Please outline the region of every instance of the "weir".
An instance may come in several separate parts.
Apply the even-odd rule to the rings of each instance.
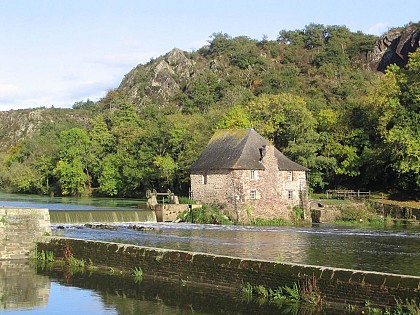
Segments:
[[[156,213],[152,210],[95,210],[91,211],[87,210],[71,210],[67,211],[63,210],[49,210],[51,224],[94,223],[94,222],[103,223],[113,223],[136,222],[157,222]]]

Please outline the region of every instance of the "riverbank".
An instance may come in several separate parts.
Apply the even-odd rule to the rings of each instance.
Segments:
[[[310,210],[309,214],[299,207],[295,207],[290,211],[290,215],[288,219],[280,218],[267,219],[259,217],[254,218],[250,213],[248,224],[254,226],[309,226],[313,223],[325,223],[350,224],[364,226],[388,226],[404,224],[420,224],[420,207],[409,206],[405,203],[384,202],[381,200],[365,200],[361,201],[329,199],[312,199],[310,202]],[[202,207],[190,208],[180,213],[175,221],[203,224],[238,224],[224,214],[223,208],[213,205],[203,205]]]

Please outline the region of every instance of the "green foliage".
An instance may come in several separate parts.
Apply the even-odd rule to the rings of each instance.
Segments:
[[[84,259],[80,259],[76,258],[73,256],[71,256],[67,261],[68,264],[71,269],[79,271],[83,271],[85,266],[85,261]]]
[[[252,127],[252,123],[251,122],[247,112],[243,106],[235,105],[237,106],[233,106],[222,118],[221,121],[217,124],[217,128],[220,129],[235,129],[248,128]]]
[[[246,283],[243,287],[242,285],[241,291],[242,295],[247,301],[251,301],[252,300],[254,288],[253,287],[250,283]]]
[[[299,206],[294,206],[292,210],[292,222],[297,223],[301,222],[304,218],[304,210],[303,208]]]
[[[139,283],[142,282],[143,278],[143,271],[140,267],[136,267],[134,268],[133,268],[132,272],[132,276],[134,280],[135,283]]]
[[[321,305],[323,300],[316,281],[315,277],[310,277],[299,286],[296,282],[291,286],[282,286],[275,289],[267,288],[261,285],[254,286],[247,282],[241,289],[242,296],[249,302],[255,298],[264,303],[280,303],[284,302],[295,303],[303,303],[303,302],[315,305]]]
[[[58,179],[58,183],[60,184],[61,190],[62,195],[73,195],[78,196],[82,194],[85,190],[85,185],[88,180],[88,178],[83,170],[83,164],[78,157],[71,161],[67,161],[59,160],[54,170],[54,174]]]
[[[89,98],[85,101],[79,101],[74,103],[72,107],[74,109],[81,109],[93,111],[96,109],[96,103],[92,101]]]
[[[266,219],[258,217],[253,219],[252,224],[258,226],[283,226],[290,225],[290,222],[287,221],[281,218],[267,219]]]
[[[195,223],[202,224],[219,224],[228,225],[233,224],[231,220],[221,212],[220,208],[214,205],[204,205],[201,207],[187,210],[181,213],[177,218],[185,222]]]
[[[179,203],[182,204],[195,204],[197,203],[193,200],[186,197],[180,196],[179,197]]]
[[[89,262],[87,268],[87,269],[91,271],[98,270],[98,267],[94,265],[93,261],[90,259],[89,258]]]
[[[7,225],[8,223],[7,217],[4,215],[0,218],[0,223],[4,224],[2,225]]]
[[[14,117],[29,117],[19,125],[25,126],[34,120],[30,127],[36,131],[18,141],[11,142],[6,129],[1,129],[2,150],[0,154],[0,187],[14,192],[68,195],[89,195],[93,192],[108,196],[143,196],[147,189],[171,190],[187,196],[189,187],[189,168],[203,150],[215,129],[226,128],[253,128],[268,139],[288,157],[309,168],[309,184],[312,191],[341,187],[356,189],[365,188],[417,193],[420,185],[420,82],[420,51],[413,52],[405,69],[390,65],[385,77],[367,69],[368,59],[377,37],[359,32],[354,33],[344,26],[311,23],[302,29],[280,31],[277,40],[271,41],[265,37],[260,41],[245,36],[233,37],[223,33],[216,33],[209,39],[209,45],[185,55],[190,64],[176,63],[163,56],[144,65],[139,65],[128,74],[120,88],[110,91],[98,103],[88,100],[75,103],[72,110],[43,109],[30,115],[25,111],[16,111],[10,114]],[[157,93],[150,83],[155,79],[157,62],[165,60],[172,68],[173,90]],[[9,122],[0,117],[1,125],[8,126]],[[36,115],[44,117],[38,121]]]
[[[37,261],[41,263],[50,263],[54,261],[54,253],[50,251],[44,251],[43,249],[40,253],[37,249],[35,249],[34,256]]]

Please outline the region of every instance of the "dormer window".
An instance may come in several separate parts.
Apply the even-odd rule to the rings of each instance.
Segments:
[[[258,171],[256,170],[251,170],[250,173],[250,179],[253,180],[257,180],[258,178]]]

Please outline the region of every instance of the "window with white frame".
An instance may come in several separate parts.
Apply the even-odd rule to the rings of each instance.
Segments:
[[[289,200],[293,199],[293,191],[289,190],[288,193],[288,198]]]
[[[205,185],[207,184],[208,178],[207,177],[207,173],[204,173],[202,176],[202,184]]]
[[[288,181],[292,181],[293,179],[293,172],[292,171],[288,171],[287,174],[287,179]]]
[[[256,170],[251,170],[250,173],[250,179],[253,180],[257,180],[258,178],[258,171]]]
[[[250,190],[250,195],[249,195],[251,200],[253,200],[257,199],[257,191],[255,190]]]

